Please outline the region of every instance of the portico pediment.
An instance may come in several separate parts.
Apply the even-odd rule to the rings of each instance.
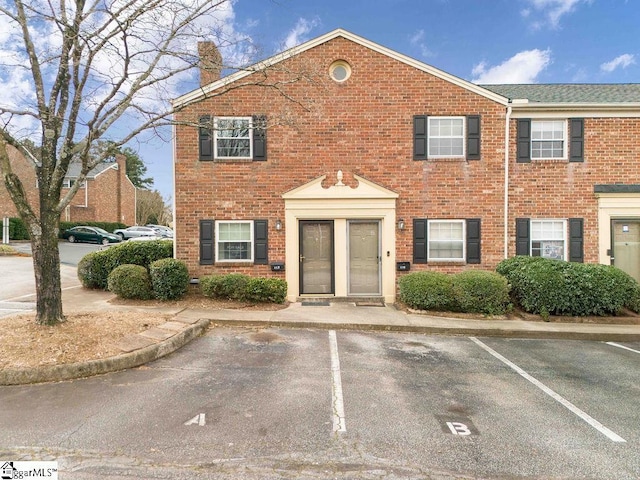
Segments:
[[[334,185],[327,188],[322,187],[322,183],[325,179],[326,175],[321,176],[282,195],[282,198],[286,200],[298,200],[321,199],[325,200],[336,199],[345,200],[354,199],[394,199],[398,198],[398,194],[375,183],[353,174],[358,183],[357,187],[353,188],[343,184],[340,180]]]

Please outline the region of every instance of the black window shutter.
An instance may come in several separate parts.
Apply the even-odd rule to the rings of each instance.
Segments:
[[[199,122],[199,160],[204,161],[211,161],[214,159],[213,148],[213,136],[211,120],[211,116],[208,115],[200,117]]]
[[[571,218],[569,221],[569,261],[582,263],[584,262],[583,245],[584,244],[583,237],[583,218]]]
[[[259,116],[253,116],[252,120],[253,126],[253,161],[267,161],[267,143],[266,116],[261,115]]]
[[[466,219],[466,237],[467,264],[481,264],[481,219],[477,218],[475,219]]]
[[[517,163],[531,163],[531,119],[517,119]]]
[[[530,256],[530,218],[516,218],[516,255]]]
[[[414,160],[427,160],[428,129],[427,124],[428,120],[428,116],[424,115],[415,115],[413,121],[413,132],[414,154]]]
[[[467,116],[467,160],[480,160],[481,156],[481,137],[480,122],[481,118],[478,114],[473,116]]]
[[[268,220],[254,220],[254,264],[268,264]]]
[[[570,162],[584,162],[584,119],[580,118],[570,119]]]
[[[427,229],[428,223],[427,219],[413,219],[413,264],[423,264],[427,263]]]
[[[214,236],[214,220],[200,220],[200,229],[199,233],[200,241],[200,265],[214,265],[214,245],[215,241]]]

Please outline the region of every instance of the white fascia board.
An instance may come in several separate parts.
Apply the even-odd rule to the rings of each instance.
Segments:
[[[512,118],[567,118],[572,116],[581,117],[606,118],[620,117],[621,118],[636,118],[640,117],[640,103],[530,103],[526,104],[512,104]]]
[[[326,34],[280,53],[243,70],[223,78],[217,81],[194,90],[171,101],[174,108],[183,107],[188,104],[198,101],[210,93],[224,86],[237,81],[251,74],[274,65],[278,63],[338,37],[342,37],[422,71],[449,82],[498,103],[506,106],[508,102],[507,98],[467,81],[407,56],[394,51],[342,29],[336,29]]]
[[[96,174],[92,176],[88,176],[85,178],[90,178],[94,179],[101,175],[103,173],[111,169],[116,169],[118,168],[118,164],[115,162],[113,162],[113,164],[102,170]]]

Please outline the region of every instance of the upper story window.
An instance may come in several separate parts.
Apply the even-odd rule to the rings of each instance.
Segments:
[[[63,181],[62,188],[70,188],[78,181],[75,179],[64,179]],[[84,188],[85,184],[83,181],[78,188]]]
[[[517,147],[516,163],[529,163],[533,160],[567,160],[571,162],[584,162],[585,138],[585,123],[583,118],[575,118],[556,120],[541,120],[526,118],[518,118],[516,134],[517,138]]]
[[[546,121],[540,121],[532,120],[531,125],[531,159],[562,159],[566,158],[566,136],[567,128],[566,121],[562,120]]]
[[[214,124],[214,132],[215,158],[224,159],[252,159],[252,117],[216,117]]]
[[[207,115],[199,118],[199,160],[204,161],[223,160],[221,161],[237,160],[244,161],[248,160],[259,161],[266,161],[266,116],[240,117],[222,116],[213,118]]]
[[[428,117],[428,156],[431,158],[447,158],[464,157],[465,131],[465,117]]]
[[[455,116],[441,116],[413,115],[413,160],[419,160],[440,159],[438,158],[453,159],[481,160],[481,115]]]

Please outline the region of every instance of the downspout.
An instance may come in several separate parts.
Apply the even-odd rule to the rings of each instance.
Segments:
[[[504,259],[508,258],[508,252],[509,238],[508,234],[509,220],[509,162],[510,132],[510,122],[512,110],[512,106],[508,104],[506,112],[505,133],[505,156],[504,179],[504,225]],[[512,103],[510,99],[508,103]]]
[[[173,258],[177,260],[177,247],[178,235],[176,209],[176,164],[177,159],[176,130],[176,125],[175,122],[172,126],[172,136],[173,140],[172,157],[173,190],[172,221],[172,227],[174,231],[173,252]]]

